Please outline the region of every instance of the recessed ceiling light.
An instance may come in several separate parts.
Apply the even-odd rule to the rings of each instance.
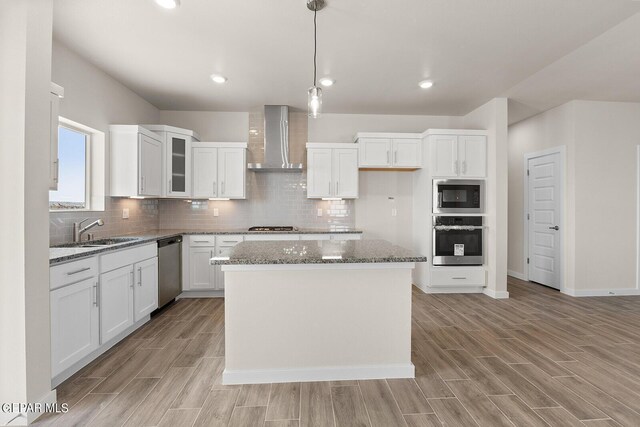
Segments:
[[[167,9],[174,9],[180,5],[180,0],[155,0],[156,3],[160,6]]]
[[[423,89],[427,89],[432,87],[433,86],[433,82],[430,80],[424,80],[420,82],[419,83],[419,87]]]
[[[213,82],[220,84],[225,83],[228,79],[225,77],[220,75],[214,74],[213,74],[210,76]]]
[[[326,77],[325,78],[321,78],[319,81],[321,85],[325,87],[329,87],[333,85],[335,82],[336,81],[330,78]]]

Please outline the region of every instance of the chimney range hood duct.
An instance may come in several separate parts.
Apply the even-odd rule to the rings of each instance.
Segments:
[[[303,163],[289,163],[289,107],[281,105],[266,105],[264,108],[264,163],[248,163],[248,169],[255,172],[301,172],[303,169]]]

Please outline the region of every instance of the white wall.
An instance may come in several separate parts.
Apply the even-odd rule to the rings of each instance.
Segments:
[[[249,112],[220,112],[198,111],[174,111],[162,110],[159,117],[160,123],[164,124],[193,130],[198,133],[202,141],[225,142],[248,142],[249,120]]]
[[[496,98],[463,117],[464,127],[468,129],[483,129],[489,132],[488,138],[487,159],[486,212],[485,220],[487,228],[485,232],[486,246],[485,262],[488,267],[487,286],[484,292],[491,296],[501,298],[508,297],[507,286],[507,253],[508,249],[507,238],[508,208],[507,184],[508,176],[508,125],[507,98]]]
[[[0,2],[0,106],[0,132],[2,139],[0,146],[0,178],[4,184],[0,210],[0,402],[31,403],[54,398],[50,385],[50,341],[48,263],[48,231],[49,111],[51,65],[52,4],[50,0],[35,2]],[[1,412],[0,424],[4,424],[16,414]],[[12,425],[25,425],[27,420],[23,418],[15,421]]]
[[[637,147],[640,143],[640,103],[573,101],[509,127],[509,270],[519,273],[525,273],[523,246],[524,232],[523,210],[524,154],[562,145],[567,147],[565,194],[565,228],[563,236],[565,240],[565,292],[576,295],[606,295],[610,293],[636,293],[637,240],[637,169],[636,160]]]

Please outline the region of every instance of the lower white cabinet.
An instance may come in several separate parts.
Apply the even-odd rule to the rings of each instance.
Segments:
[[[53,290],[50,294],[51,324],[52,377],[56,376],[99,348],[99,316],[97,288],[97,277],[91,277],[70,285]]]
[[[134,269],[133,265],[128,265],[100,275],[100,321],[101,343],[106,343],[134,324]]]
[[[431,272],[431,287],[437,287],[441,286],[448,287],[461,287],[480,286],[484,287],[486,284],[486,270],[482,267],[432,267]]]
[[[135,286],[134,287],[134,321],[137,322],[155,310],[158,306],[158,259],[156,257],[138,263],[134,265]]]
[[[191,247],[189,250],[189,290],[215,290],[215,275],[214,268],[210,263],[210,259],[213,258],[215,250],[215,246],[208,247]]]

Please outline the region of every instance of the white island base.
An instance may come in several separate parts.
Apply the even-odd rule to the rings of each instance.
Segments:
[[[390,378],[413,378],[415,373],[411,358],[411,273],[415,263],[403,263],[259,265],[222,265],[225,276],[225,369],[223,375],[223,384],[243,384],[312,381]]]

